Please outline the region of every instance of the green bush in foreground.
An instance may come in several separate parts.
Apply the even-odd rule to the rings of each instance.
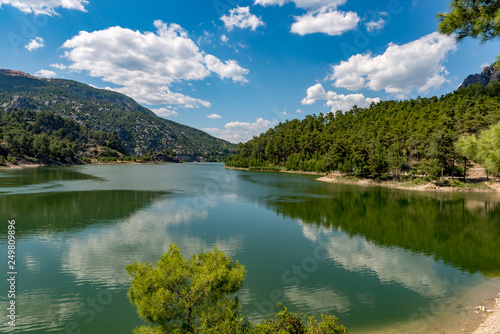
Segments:
[[[261,324],[253,326],[253,333],[258,334],[267,334],[278,333],[283,334],[287,333],[304,334],[348,334],[348,330],[344,326],[340,325],[338,318],[332,315],[322,315],[322,322],[318,323],[314,317],[309,317],[307,326],[303,324],[301,319],[300,314],[289,313],[286,307],[284,307],[280,304],[277,306],[281,308],[281,311],[272,315],[270,319]]]
[[[314,317],[309,317],[307,325],[303,324],[300,314],[289,313],[286,308],[278,304],[281,310],[262,324],[254,324],[248,321],[239,313],[240,305],[236,292],[241,288],[246,272],[244,266],[217,250],[202,252],[188,260],[184,259],[176,245],[172,244],[166,254],[161,257],[155,269],[151,264],[134,263],[127,266],[127,273],[133,277],[128,294],[131,302],[137,306],[139,315],[154,326],[143,326],[134,330],[136,334],[189,333],[232,333],[237,334],[242,333],[269,334],[273,333],[322,334],[348,334],[347,329],[339,324],[338,319],[332,315],[326,316],[322,315],[322,322],[317,322]]]

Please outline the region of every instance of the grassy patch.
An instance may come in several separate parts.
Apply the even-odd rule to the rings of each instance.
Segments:
[[[416,178],[412,180],[411,179],[411,183],[416,186],[425,185],[429,183],[429,182],[421,178]]]
[[[347,175],[339,178],[339,179],[344,181],[346,183],[358,183],[360,180],[360,178],[356,176],[351,175]]]
[[[455,188],[470,189],[491,189],[489,186],[482,182],[478,183],[465,183],[461,181],[457,180],[446,180],[449,181],[451,187]]]
[[[251,171],[284,171],[288,170],[284,167],[276,166],[250,166],[248,169]]]

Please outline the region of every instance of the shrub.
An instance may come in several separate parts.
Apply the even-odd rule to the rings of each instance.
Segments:
[[[9,154],[7,157],[7,162],[11,163],[12,164],[17,164],[17,160],[13,156]]]

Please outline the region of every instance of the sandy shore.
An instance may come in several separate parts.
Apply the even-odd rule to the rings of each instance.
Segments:
[[[438,301],[436,304],[431,304],[413,321],[403,322],[377,328],[368,327],[367,329],[354,330],[350,331],[353,334],[500,334],[500,304],[498,300],[500,295],[497,295],[500,287],[500,282],[496,280],[491,280],[472,287],[462,295],[458,296],[453,296],[443,299],[443,305]],[[432,312],[433,305],[437,311]],[[440,306],[444,306],[442,310]]]
[[[269,170],[261,169],[253,169],[238,167],[225,166],[226,169],[262,172],[274,172],[298,174],[312,175],[321,176],[315,180],[323,182],[342,184],[350,184],[364,186],[376,186],[397,189],[419,191],[450,192],[500,192],[500,183],[493,180],[477,183],[477,185],[482,185],[482,187],[469,187],[465,188],[445,186],[436,186],[436,185],[430,182],[425,184],[418,185],[408,184],[411,182],[382,181],[378,182],[371,179],[352,179],[341,176],[335,176],[333,177],[325,175],[325,173],[300,171],[290,171],[269,169]]]
[[[263,172],[277,172],[281,173],[300,174],[307,175],[324,176],[327,174],[319,172],[301,171],[279,170],[277,169],[264,169],[266,168],[261,169],[257,168],[258,169],[253,169],[240,167],[224,166],[225,169],[236,170],[248,171]]]
[[[351,184],[363,186],[377,186],[396,189],[419,191],[449,192],[500,192],[500,183],[496,182],[497,181],[481,182],[484,186],[481,188],[475,188],[445,187],[437,186],[432,183],[428,183],[420,185],[408,185],[408,182],[398,182],[390,181],[376,182],[370,179],[357,179],[353,180],[342,177],[334,177],[324,176],[315,180],[323,182],[342,184]]]
[[[495,299],[494,307],[490,310],[480,306],[476,312],[486,312],[488,315],[475,331],[471,334],[500,334],[500,292]]]
[[[0,170],[7,170],[16,169],[33,168],[41,167],[44,165],[38,164],[15,164],[17,165],[11,164],[6,164],[8,165],[0,166]]]

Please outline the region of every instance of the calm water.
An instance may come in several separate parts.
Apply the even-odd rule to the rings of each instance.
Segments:
[[[496,281],[500,273],[500,199],[493,194],[436,194],[319,183],[312,176],[225,170],[221,164],[169,164],[165,165],[114,165],[32,169],[0,172],[0,206],[3,220],[0,243],[1,264],[6,276],[7,248],[7,219],[15,219],[17,231],[17,325],[14,332],[99,333],[131,333],[141,322],[126,295],[130,280],[125,271],[126,265],[136,261],[156,263],[172,242],[176,243],[185,257],[216,246],[246,266],[248,274],[240,294],[244,314],[254,321],[265,320],[278,300],[291,310],[314,314],[333,313],[354,333],[362,333],[367,328],[393,328],[394,324],[411,324],[456,309],[461,296],[486,282]],[[0,284],[0,332],[13,332],[6,322],[7,284],[3,279]],[[424,317],[421,309],[429,310]]]

